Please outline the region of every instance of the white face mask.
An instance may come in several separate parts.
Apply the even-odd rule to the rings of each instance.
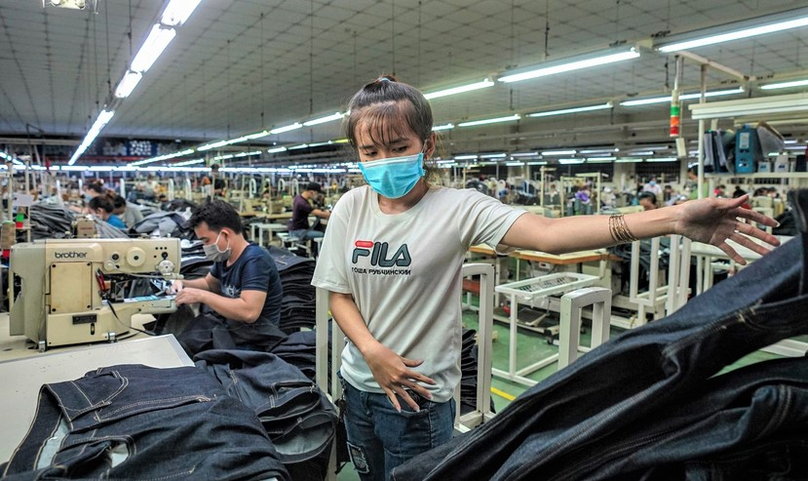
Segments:
[[[220,251],[218,247],[218,242],[221,235],[221,230],[219,234],[218,234],[215,242],[209,245],[204,245],[203,250],[205,254],[208,259],[215,262],[219,262],[228,260],[231,254],[231,248],[228,239],[228,243],[226,248],[224,251]]]

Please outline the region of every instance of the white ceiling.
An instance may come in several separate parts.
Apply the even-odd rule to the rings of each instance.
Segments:
[[[664,30],[674,34],[807,6],[806,0],[204,0],[130,97],[124,100],[101,135],[137,138],[173,138],[196,141],[233,137],[340,110],[359,87],[383,73],[394,73],[402,80],[428,91],[478,80],[505,70],[603,48],[616,41],[637,42]],[[0,5],[0,137],[24,134],[27,123],[42,129],[46,136],[81,139],[167,2],[160,0],[100,0],[97,14],[42,6],[41,0],[1,0]],[[639,60],[515,83],[432,101],[437,123],[601,101],[668,92],[674,80],[673,58],[646,52]],[[579,115],[452,131],[444,136],[452,150],[491,149],[560,145],[583,141],[600,124],[624,125],[623,136],[640,124],[658,120],[654,136],[666,133],[668,104],[647,107]],[[700,49],[695,52],[750,76],[786,76],[808,70],[808,28],[802,28]],[[269,138],[280,142],[321,141],[342,137],[335,122]],[[699,86],[699,67],[688,61],[683,82],[694,90]],[[711,69],[707,81],[716,88],[735,79]],[[592,137],[605,142],[613,133]]]

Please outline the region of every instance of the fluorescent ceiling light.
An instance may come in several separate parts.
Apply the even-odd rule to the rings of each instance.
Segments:
[[[233,144],[256,139],[264,137],[269,135],[269,131],[263,130],[263,131],[247,135],[237,138],[228,141],[228,144]]]
[[[142,74],[139,72],[130,71],[125,74],[115,90],[114,95],[117,98],[125,98],[129,96],[142,78]]]
[[[144,159],[136,162],[129,163],[128,166],[137,166],[156,162],[170,159],[190,154],[195,152],[195,149],[186,149],[174,153],[161,155],[156,157]]]
[[[501,82],[515,82],[530,79],[597,66],[638,58],[641,54],[633,48],[628,50],[622,49],[583,55],[546,63],[534,69],[520,73],[508,75],[496,79]]]
[[[466,85],[424,94],[424,97],[429,100],[452,95],[458,94],[481,89],[493,86],[495,83],[487,78],[482,81]]]
[[[432,127],[432,131],[441,131],[453,129],[455,125],[451,123],[446,124],[441,125],[437,126]]]
[[[478,156],[476,155],[459,155],[454,157],[455,160],[474,160],[478,158]]]
[[[550,150],[541,152],[542,156],[559,156],[574,155],[578,152],[575,150]]]
[[[104,127],[114,115],[114,111],[102,110],[98,116],[83,140],[69,161],[68,165],[73,165],[92,143]]]
[[[505,158],[507,154],[503,153],[495,153],[491,154],[482,154],[478,157],[489,159],[487,158]]]
[[[301,144],[300,144],[288,147],[288,150],[295,150],[307,148],[309,147],[309,145],[305,143]]]
[[[0,158],[2,158],[15,164],[15,165],[24,167],[25,165],[23,162],[12,155],[7,153],[3,151],[0,151]]]
[[[597,105],[585,106],[565,109],[532,113],[526,115],[529,117],[541,117],[563,115],[598,110],[609,109],[613,107],[613,102],[606,102],[606,103]]]
[[[649,150],[647,151],[633,151],[627,152],[631,155],[638,156],[647,156],[654,155],[654,151]]]
[[[286,126],[277,128],[270,130],[270,134],[274,135],[302,128],[303,126],[302,124],[295,122],[296,123]]]
[[[263,151],[259,150],[258,151],[244,152],[234,155],[235,158],[247,157],[248,156],[258,155],[262,153],[262,152]]]
[[[587,157],[586,160],[589,163],[610,163],[615,160],[616,160],[616,157],[612,156],[604,156],[602,157]]]
[[[790,88],[808,86],[808,79],[802,80],[769,84],[759,87],[763,90],[770,90]]]
[[[303,123],[303,127],[304,126],[308,127],[316,125],[333,121],[339,120],[343,118],[344,114],[338,112],[331,115],[311,120]]]
[[[193,165],[203,163],[205,162],[205,160],[201,158],[197,159],[194,159],[186,161],[173,164],[171,165],[174,167]]]
[[[618,152],[621,150],[618,148],[605,148],[601,149],[593,149],[579,150],[578,153],[581,154],[609,154],[613,153]]]
[[[516,152],[509,154],[513,157],[526,157],[537,156],[540,154],[537,152]]]
[[[225,154],[227,155],[222,155],[214,157],[213,158],[212,160],[217,161],[223,160],[227,160],[232,158],[235,157],[235,154]]]
[[[697,32],[682,35],[691,38],[688,40],[663,43],[656,48],[661,52],[666,53],[696,48],[780,31],[801,27],[808,25],[808,10],[803,9],[787,12],[736,23],[736,27],[730,31],[725,31],[733,27],[731,26],[717,27],[725,32],[715,33],[717,29],[710,29],[701,34]]]
[[[562,158],[557,160],[559,163],[564,165],[573,164],[580,164],[584,163],[585,159],[581,158]]]
[[[459,127],[465,127],[482,125],[494,123],[506,122],[511,121],[518,120],[522,117],[518,114],[513,115],[504,117],[493,118],[467,122],[463,122],[458,124]]]
[[[218,141],[197,147],[197,151],[204,151],[228,145],[228,141],[224,140],[220,141]]]
[[[796,144],[797,142],[797,140],[791,139],[784,141],[784,144]]]
[[[148,71],[157,59],[176,35],[176,30],[166,27],[165,29],[158,24],[153,26],[152,30],[147,38],[132,61],[131,66],[131,70],[142,73]]]
[[[329,141],[313,143],[307,145],[310,147],[318,147],[328,145],[332,145],[334,142],[330,140]]]
[[[199,4],[201,0],[171,0],[161,16],[161,23],[170,26],[176,27],[184,24]]]
[[[504,164],[509,167],[522,167],[526,164],[523,162],[507,162],[509,163]]]
[[[680,160],[676,157],[661,157],[657,158],[650,158],[646,159],[646,162],[674,162],[678,160]]]
[[[617,163],[638,163],[643,161],[643,159],[641,158],[621,158],[614,161]]]
[[[692,104],[687,107],[691,110],[693,120],[720,118],[743,116],[757,117],[774,113],[805,111],[808,107],[808,93],[772,96],[756,98]]]
[[[530,162],[527,162],[527,165],[531,166],[536,165],[547,165],[548,162],[546,161],[534,161]]]
[[[334,140],[334,143],[342,144],[343,143],[347,143],[350,141],[346,138],[342,138],[340,139]]]
[[[287,148],[283,146],[279,147],[272,148],[267,150],[267,153],[277,153],[287,151]]]
[[[657,97],[625,101],[620,103],[621,106],[636,106],[667,102],[671,102],[671,96],[665,96],[663,97]],[[744,92],[743,87],[737,87],[739,88],[723,90],[706,92],[705,95],[706,98],[739,94]],[[701,94],[699,93],[689,93],[678,96],[680,100],[688,100],[699,99]]]

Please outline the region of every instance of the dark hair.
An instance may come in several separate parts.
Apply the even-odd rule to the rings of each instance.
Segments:
[[[643,191],[645,192],[641,192],[638,196],[638,201],[645,199],[649,199],[653,205],[657,203],[656,195],[654,193],[647,191]]]
[[[219,164],[213,164],[210,166],[211,170],[218,171],[220,167]]]
[[[243,228],[240,216],[232,206],[224,201],[219,199],[206,199],[193,213],[190,219],[190,226],[193,230],[204,221],[210,230],[217,232],[221,231],[225,227],[229,228],[237,234],[242,234]]]
[[[384,76],[366,85],[355,94],[349,103],[348,107],[350,114],[344,124],[346,132],[346,136],[353,147],[357,149],[356,129],[360,123],[368,123],[377,127],[370,130],[371,141],[377,142],[375,136],[379,137],[382,142],[399,134],[395,130],[397,123],[392,121],[401,118],[423,143],[432,135],[433,117],[430,104],[420,91],[410,85],[399,82],[392,76]]]
[[[93,210],[103,209],[106,213],[111,213],[114,209],[113,203],[106,196],[100,195],[93,198],[88,202],[88,207]]]
[[[305,190],[309,191],[310,190],[318,192],[322,191],[320,184],[316,182],[311,182],[306,185]]]
[[[105,194],[105,190],[102,185],[99,184],[95,182],[90,182],[85,184],[84,185],[84,189],[91,190],[100,195],[101,195]]]
[[[112,202],[115,209],[126,206],[126,200],[121,195],[117,194],[116,194]]]

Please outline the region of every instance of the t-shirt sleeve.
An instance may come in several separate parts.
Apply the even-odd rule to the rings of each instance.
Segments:
[[[248,290],[267,292],[270,279],[270,275],[272,267],[269,263],[274,261],[268,256],[258,255],[252,255],[245,264],[242,272],[241,287],[241,291]]]
[[[307,216],[315,209],[309,202],[302,198],[295,198],[295,208],[298,212],[297,211],[298,216]]]
[[[221,278],[220,262],[214,262],[211,267],[210,269],[210,273],[213,277],[217,279],[217,280]]]
[[[311,285],[330,291],[347,294],[351,293],[347,273],[347,265],[345,257],[347,251],[346,247],[347,237],[347,225],[349,214],[348,201],[350,196],[346,195],[337,202],[329,218]]]
[[[465,198],[462,204],[464,207],[458,217],[461,242],[465,249],[483,243],[495,249],[515,221],[526,212],[501,203],[499,200],[471,189],[465,189],[460,191]]]

